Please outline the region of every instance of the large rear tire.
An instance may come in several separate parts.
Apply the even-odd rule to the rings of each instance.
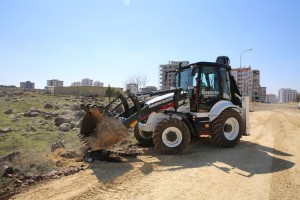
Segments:
[[[149,147],[154,146],[152,136],[152,132],[147,132],[139,130],[138,126],[137,124],[134,128],[134,135],[136,139],[139,143],[141,146],[145,147]]]
[[[225,148],[229,148],[235,146],[240,140],[243,130],[244,130],[241,115],[236,111],[232,109],[226,109],[215,119],[212,122],[212,131],[213,133],[211,137],[214,144],[215,145],[219,147]]]
[[[172,119],[161,121],[163,122],[158,123],[153,134],[153,142],[155,146],[155,148],[164,154],[177,154],[181,153],[187,149],[189,145],[190,141],[190,132],[187,125],[182,121],[177,119],[171,118]]]

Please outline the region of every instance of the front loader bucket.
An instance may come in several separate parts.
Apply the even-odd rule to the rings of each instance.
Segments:
[[[89,147],[93,150],[98,150],[108,148],[115,144],[124,142],[128,136],[128,130],[119,120],[104,109],[98,106],[87,106],[85,109],[86,114],[83,118],[79,136],[82,141]]]

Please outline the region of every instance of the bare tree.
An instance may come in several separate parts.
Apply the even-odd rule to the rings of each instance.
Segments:
[[[132,83],[137,85],[137,89],[138,91],[142,88],[146,87],[147,83],[149,82],[149,78],[145,75],[143,75],[137,74],[139,75],[135,75],[129,78],[126,82],[126,84],[130,84]]]

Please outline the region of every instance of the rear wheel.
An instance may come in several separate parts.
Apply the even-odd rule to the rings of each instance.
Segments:
[[[161,122],[157,125],[153,134],[153,142],[155,146],[156,149],[160,151],[164,154],[177,154],[182,152],[187,149],[188,146],[190,142],[190,132],[187,126],[183,121],[176,119],[168,119],[170,120],[165,120]]]
[[[242,132],[243,132],[242,118],[240,114],[236,111],[232,109],[226,109],[214,120],[212,122],[212,131],[213,133],[211,137],[214,144],[219,147],[228,148],[235,146],[240,140]]]
[[[139,143],[141,146],[148,147],[153,146],[152,132],[147,132],[139,130],[139,129],[137,124],[134,128],[134,135],[136,139]]]

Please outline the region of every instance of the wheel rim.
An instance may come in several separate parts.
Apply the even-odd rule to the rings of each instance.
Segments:
[[[228,118],[224,124],[223,131],[226,138],[226,139],[231,140],[233,140],[238,136],[239,132],[239,124],[237,120],[235,118],[231,117],[232,118]]]
[[[139,130],[139,133],[142,138],[147,139],[152,139],[152,133],[151,132],[147,132]]]
[[[182,134],[180,130],[178,128],[174,127],[169,127],[164,130],[162,134],[162,140],[165,145],[169,147],[175,147],[179,145],[182,141]]]

